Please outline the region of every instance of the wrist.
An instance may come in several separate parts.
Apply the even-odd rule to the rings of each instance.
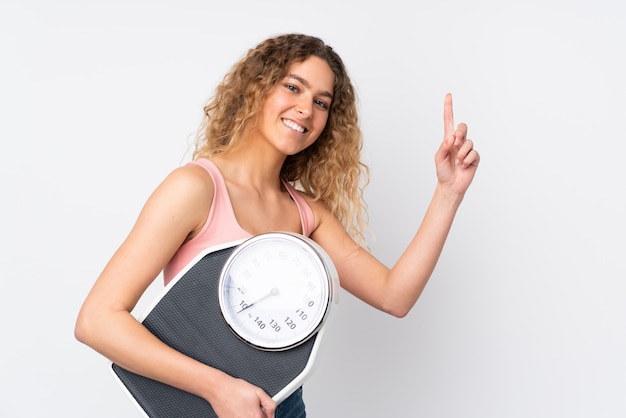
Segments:
[[[189,391],[211,403],[216,399],[220,399],[222,396],[221,391],[225,386],[225,380],[231,377],[224,372],[204,364],[203,366],[192,380],[193,389]]]
[[[441,204],[452,207],[455,209],[459,207],[464,197],[464,193],[459,193],[441,185],[442,184],[437,184],[433,197],[433,200],[435,200]]]

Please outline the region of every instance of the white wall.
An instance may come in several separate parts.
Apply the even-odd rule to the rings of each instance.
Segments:
[[[107,361],[73,339],[73,324],[80,304],[104,264],[127,233],[148,194],[169,171],[189,159],[189,143],[200,119],[201,105],[227,70],[246,50],[272,34],[294,31],[321,36],[343,56],[358,91],[368,160],[373,178],[368,190],[375,255],[391,265],[418,226],[435,184],[432,157],[442,136],[442,103],[445,92],[454,93],[456,122],[466,121],[482,157],[481,167],[458,216],[436,272],[413,312],[402,321],[388,317],[343,294],[339,313],[331,328],[315,374],[304,388],[311,417],[621,417],[626,415],[626,301],[624,149],[626,104],[623,7],[617,0],[524,2],[518,6],[488,0],[427,2],[428,6],[397,0],[368,5],[364,2],[223,1],[214,6],[207,1],[9,1],[0,4],[0,163],[2,270],[0,386],[0,417],[130,417],[139,415],[109,375]]]

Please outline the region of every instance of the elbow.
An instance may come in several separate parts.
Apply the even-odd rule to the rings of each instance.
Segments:
[[[393,304],[385,305],[379,307],[380,310],[394,317],[399,319],[403,318],[408,315],[411,309],[411,306],[407,307],[401,304],[397,303],[391,303]]]
[[[389,312],[388,313],[392,316],[396,318],[401,319],[407,316],[410,311],[410,309],[396,309]]]
[[[91,346],[95,333],[94,328],[95,326],[93,318],[94,315],[89,313],[84,307],[80,312],[75,323],[74,330],[74,336],[76,340],[84,344]]]
[[[406,317],[411,311],[417,302],[421,294],[421,292],[417,294],[409,294],[400,296],[398,295],[393,296],[391,295],[383,300],[379,309],[388,314],[392,316],[400,319]]]
[[[78,317],[75,324],[74,329],[74,335],[75,339],[82,343],[86,343],[88,339],[89,332],[89,328],[86,320],[81,312]]]

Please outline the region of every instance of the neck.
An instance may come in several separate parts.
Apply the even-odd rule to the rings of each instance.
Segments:
[[[245,144],[215,157],[214,156],[213,160],[219,168],[226,180],[230,182],[248,186],[258,190],[277,189],[282,188],[280,177],[280,172],[286,157],[286,155],[268,152],[263,152],[248,144]]]

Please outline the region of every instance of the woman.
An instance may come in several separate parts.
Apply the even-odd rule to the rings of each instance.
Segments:
[[[396,264],[390,270],[362,248],[365,213],[361,190],[368,168],[360,161],[361,141],[353,87],[340,57],[318,38],[291,33],[266,40],[253,49],[228,73],[205,108],[205,116],[192,162],[173,171],[149,197],[132,230],[101,273],[85,301],[76,324],[76,338],[124,368],[197,395],[207,400],[220,417],[248,416],[263,417],[280,416],[282,408],[290,408],[289,417],[305,416],[300,390],[276,408],[274,401],[260,388],[189,358],[165,345],[144,328],[130,313],[147,287],[163,271],[166,283],[203,248],[271,231],[291,231],[310,236],[328,252],[339,274],[342,287],[372,306],[397,317],[404,317],[417,301],[436,264],[456,212],[480,162],[464,123],[454,127],[451,96],[447,94],[444,104],[444,138],[435,156],[438,181],[432,200],[417,233]]]

